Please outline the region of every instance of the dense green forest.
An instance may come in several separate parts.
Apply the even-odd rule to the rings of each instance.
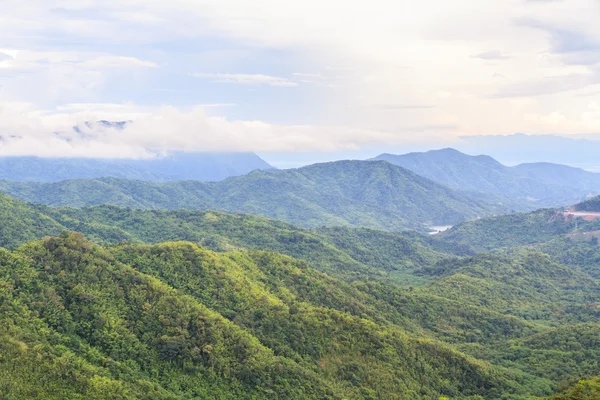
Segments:
[[[600,230],[600,220],[592,221],[585,221],[580,218],[566,218],[559,210],[549,209],[543,209],[528,213],[518,213],[465,222],[453,227],[447,231],[441,233],[438,237],[444,241],[462,244],[478,251],[486,251],[517,246],[542,244],[554,239],[564,237],[577,231],[593,231]]]
[[[78,209],[27,204],[4,195],[0,197],[0,245],[11,250],[0,250],[0,392],[8,399],[268,398],[410,399],[537,399],[594,399],[600,367],[600,247],[593,241],[576,240],[573,234],[597,228],[596,223],[560,218],[554,209],[466,222],[443,234],[432,236],[412,232],[396,233],[364,228],[337,227],[304,229],[283,222],[253,215],[191,210],[138,210],[105,205]]]
[[[246,175],[210,183],[191,181],[169,182],[153,182],[126,180],[113,178],[71,180],[54,183],[41,183],[0,181],[0,191],[24,201],[55,206],[81,207],[108,204],[139,209],[209,209],[256,214],[278,219],[303,227],[340,226],[362,226],[396,231],[408,228],[422,230],[428,225],[452,224],[482,216],[504,213],[510,210],[508,206],[458,192],[386,162],[354,161],[342,161],[315,165],[293,170],[254,171]]]

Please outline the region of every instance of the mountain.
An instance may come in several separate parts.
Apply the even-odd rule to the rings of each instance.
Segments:
[[[79,209],[69,208],[58,208],[28,204],[0,194],[0,208],[4,223],[0,228],[0,247],[15,248],[25,242],[57,234],[63,231],[75,231],[80,232],[102,244],[135,243],[157,243],[182,240],[192,241],[216,251],[229,251],[243,248],[274,251],[303,260],[314,268],[345,279],[353,280],[357,277],[398,281],[408,272],[454,254],[451,248],[441,245],[427,235],[393,233],[364,228],[354,229],[339,227],[304,230],[280,221],[249,215],[235,215],[212,211],[179,210],[175,211],[126,209],[113,206],[96,206]],[[465,253],[458,247],[460,254]]]
[[[522,400],[549,395],[580,378],[599,374],[598,358],[600,273],[592,258],[586,258],[588,265],[579,265],[575,256],[568,267],[540,250],[542,245],[564,238],[575,221],[552,219],[549,229],[538,236],[539,245],[520,247],[527,234],[510,239],[510,232],[497,230],[505,239],[492,255],[469,253],[470,240],[459,246],[442,234],[434,236],[342,227],[303,229],[263,217],[188,210],[133,210],[104,205],[77,209],[28,204],[1,195],[0,207],[6,222],[0,233],[0,244],[17,250],[0,250],[0,393],[12,393],[16,399],[101,398],[273,398],[338,398],[493,399]],[[530,214],[529,226],[548,224],[551,209]],[[79,230],[106,247],[93,244],[75,232],[35,240],[61,230]],[[463,225],[489,223],[492,230],[500,222],[484,219]],[[514,214],[502,224],[519,226]]]
[[[521,211],[526,211],[518,205],[519,203],[534,208],[572,204],[581,200],[590,194],[600,193],[600,175],[577,168],[547,163],[520,164],[514,167],[508,167],[488,156],[470,156],[453,149],[444,149],[421,153],[411,153],[403,155],[382,154],[374,159],[383,160],[403,167],[432,180],[439,182],[461,191],[482,193],[494,196]]]
[[[258,169],[273,169],[270,165],[253,153],[188,153],[178,152],[162,158],[137,160],[117,159],[69,158],[45,158],[25,156],[0,157],[0,179],[29,182],[54,182],[71,179],[110,177],[157,181],[189,180],[210,181],[218,181],[233,176],[243,175]]]
[[[66,234],[29,244],[14,252],[0,251],[1,338],[0,387],[14,398],[182,399],[186,398],[293,399],[374,399],[428,399],[449,396],[459,398],[522,398],[527,394],[541,395],[545,392],[534,387],[544,381],[484,364],[438,341],[411,335],[395,324],[338,310],[342,307],[371,309],[349,295],[327,276],[314,272],[292,259],[265,252],[214,253],[189,243],[169,243],[153,246],[126,246],[103,248],[86,241],[79,234]]]
[[[600,164],[597,156],[600,152],[600,143],[597,136],[592,140],[592,134],[589,139],[584,138],[549,135],[530,135],[519,133],[511,135],[497,135],[463,136],[460,142],[456,145],[458,149],[469,154],[487,154],[509,165],[524,163],[532,163],[543,161],[574,166],[600,172]]]
[[[107,178],[84,180],[71,180],[54,183],[41,183],[0,181],[0,190],[20,200],[47,205],[80,207],[103,204],[143,209],[209,209],[256,214],[278,219],[303,227],[334,226],[362,226],[392,230],[411,228],[423,230],[424,226],[452,224],[479,216],[507,212],[507,207],[488,203],[430,181],[407,170],[382,161],[341,161],[288,170],[255,171],[243,176],[230,178],[220,182],[204,183],[193,181],[169,182],[161,183]]]

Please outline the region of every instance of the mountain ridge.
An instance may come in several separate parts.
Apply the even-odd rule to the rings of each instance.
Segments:
[[[79,207],[106,204],[143,209],[212,209],[229,212],[244,212],[283,220],[302,227],[333,226],[363,226],[390,230],[413,229],[424,230],[426,225],[438,225],[453,224],[464,220],[508,211],[507,207],[463,194],[402,168],[383,161],[337,161],[288,170],[258,170],[242,176],[229,178],[219,182],[204,183],[196,181],[150,182],[112,178],[64,181],[56,183],[39,183],[0,181],[0,190],[20,200],[41,204]]]
[[[418,174],[458,190],[469,192],[479,192],[495,196],[506,201],[519,202],[538,208],[576,203],[591,193],[600,193],[600,175],[577,168],[558,164],[542,162],[538,163],[526,163],[511,167],[504,165],[488,155],[471,156],[451,148],[418,153],[409,153],[404,155],[382,154],[373,160],[384,160],[408,169]]]
[[[154,181],[190,180],[209,181],[218,181],[233,176],[242,175],[257,169],[273,169],[273,167],[254,153],[192,153],[176,152],[168,155],[151,159],[142,159],[138,160],[128,159],[72,158],[46,158],[30,156],[0,156],[0,179],[7,179],[28,182],[55,182],[70,179],[86,179],[108,177]]]

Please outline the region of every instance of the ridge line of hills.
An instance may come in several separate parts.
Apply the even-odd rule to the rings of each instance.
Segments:
[[[524,399],[548,395],[564,383],[600,372],[595,344],[600,338],[597,305],[600,299],[599,267],[571,265],[567,267],[537,249],[521,247],[480,256],[444,238],[347,228],[301,230],[282,222],[249,215],[230,215],[217,212],[136,210],[107,206],[76,209],[29,205],[2,195],[0,201],[2,244],[18,250],[0,252],[0,322],[2,339],[3,369],[32,378],[11,388],[23,398],[35,398],[35,390],[49,398],[72,398],[78,392],[94,398],[184,398],[184,393],[206,398],[215,393],[237,398],[265,398],[276,393],[284,398],[389,398]],[[99,242],[120,244],[99,248],[74,233],[20,245],[66,228],[83,231]],[[192,240],[219,252],[213,252],[190,243],[172,243],[179,240]],[[7,388],[9,375],[0,375],[0,388]],[[77,384],[73,384],[65,370],[78,374]],[[31,237],[15,237],[25,231],[28,226]],[[556,226],[571,223],[555,220]],[[484,219],[459,226],[490,221]]]
[[[55,182],[71,179],[89,179],[107,177],[156,181],[190,180],[209,181],[218,181],[233,176],[243,175],[255,170],[267,170],[275,168],[254,153],[195,153],[175,152],[168,155],[147,159],[113,159],[91,158],[67,158],[63,157],[49,158],[30,156],[6,156],[0,157],[0,179],[8,179],[25,182]]]
[[[334,226],[363,226],[391,230],[414,229],[423,231],[427,225],[451,225],[467,219],[509,212],[509,208],[499,203],[461,193],[384,161],[338,161],[289,170],[254,171],[244,176],[232,177],[222,181],[206,183],[195,181],[157,182],[137,181],[108,178],[63,181],[55,183],[43,183],[0,181],[0,190],[20,200],[40,204],[78,207],[105,204],[141,209],[208,209],[256,214],[278,219],[303,227]]]
[[[45,183],[0,181],[0,191],[12,191],[30,204],[0,193],[0,248],[0,278],[0,397],[8,392],[12,399],[260,399],[394,399],[529,400],[556,395],[553,400],[594,400],[600,396],[600,217],[600,196],[578,203],[569,210],[552,208],[522,213],[509,213],[509,199],[466,189],[455,190],[385,161],[342,161],[283,171],[260,171],[214,183],[188,181],[159,183],[108,178]],[[392,232],[446,221],[456,226],[433,237],[412,231]],[[556,185],[572,176],[558,170],[552,175]],[[246,214],[227,214],[226,209]]]
[[[510,167],[502,164],[491,157],[486,155],[470,156],[453,149],[449,148],[421,153],[410,153],[402,155],[382,154],[373,160],[383,160],[408,169],[431,180],[445,184],[455,189],[470,192],[478,192],[496,196],[502,200],[528,204],[535,208],[552,207],[577,203],[589,196],[600,194],[600,174],[586,171],[578,168],[543,162],[522,164]]]

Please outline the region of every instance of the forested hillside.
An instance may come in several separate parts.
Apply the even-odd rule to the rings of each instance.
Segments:
[[[325,305],[339,305],[344,293],[318,290],[325,277],[314,273],[292,260],[268,253],[235,253],[219,255],[190,244],[165,244],[154,247],[121,247],[103,249],[83,240],[80,235],[71,234],[30,244],[13,253],[2,252],[0,266],[0,294],[2,298],[3,351],[0,388],[18,398],[224,398],[407,398],[434,398],[442,396],[465,398],[520,398],[530,389],[539,394],[548,389],[544,381],[527,378],[517,373],[493,368],[434,340],[412,337],[398,326],[378,323]],[[356,307],[362,307],[356,299],[348,300]],[[307,284],[314,288],[306,292]]]
[[[583,199],[591,193],[596,194],[600,193],[600,174],[590,172],[577,168],[547,163],[531,163],[508,167],[488,156],[470,156],[453,149],[444,149],[420,153],[411,153],[403,155],[382,154],[374,159],[383,160],[408,169],[431,180],[445,184],[452,188],[470,192],[479,192],[495,196],[517,210],[526,211],[523,207],[553,207],[573,204]]]
[[[342,161],[332,163],[318,164],[294,170],[270,171],[255,171],[247,175],[212,183],[189,181],[160,183],[114,179],[71,180],[56,183],[0,182],[0,190],[20,200],[47,205],[79,207],[104,204],[143,209],[212,209],[230,212],[245,212],[282,220],[303,227],[338,226],[362,226],[392,230],[399,230],[409,228],[423,230],[426,225],[454,224],[464,220],[509,211],[506,207],[462,194],[428,180],[402,168],[383,162]]]
[[[527,399],[546,396],[599,373],[597,345],[599,338],[600,264],[588,255],[594,244],[571,240],[568,235],[573,229],[592,226],[553,218],[552,210],[471,222],[438,236],[344,228],[300,229],[286,223],[250,215],[234,215],[211,211],[132,210],[107,205],[77,209],[31,205],[3,196],[0,203],[5,221],[0,237],[3,246],[11,247],[65,230],[79,231],[110,247],[99,247],[72,233],[27,244],[12,252],[4,251],[0,277],[4,356],[0,385],[18,398],[262,398],[446,398]],[[475,241],[482,224],[490,224],[493,240]],[[509,224],[515,228],[522,221],[524,234],[510,238]],[[472,249],[505,249],[493,254],[475,255]],[[533,241],[528,237],[535,226],[547,226]],[[589,390],[591,383],[580,383],[571,390]],[[197,243],[174,243],[180,239]],[[134,321],[144,321],[140,329]]]
[[[439,234],[437,238],[470,246],[480,251],[487,251],[502,248],[543,243],[560,236],[573,232],[578,224],[586,224],[582,221],[565,220],[565,216],[553,209],[544,209],[529,213],[518,213],[465,222]]]
[[[598,196],[578,204],[574,208],[578,211],[600,212],[600,196]]]
[[[331,274],[349,279],[364,277],[402,279],[406,273],[450,255],[445,253],[455,250],[461,254],[465,250],[459,246],[449,246],[422,235],[394,233],[369,229],[353,229],[341,227],[306,230],[298,228],[284,222],[251,215],[235,215],[212,211],[174,211],[125,209],[113,206],[98,206],[79,209],[69,208],[56,208],[28,204],[13,199],[5,195],[0,195],[0,206],[6,222],[0,229],[0,247],[14,248],[27,241],[39,239],[66,230],[81,232],[100,243],[115,244],[123,242],[148,243],[183,240],[196,242],[216,251],[238,250],[242,248],[274,251],[310,262],[313,267]]]

